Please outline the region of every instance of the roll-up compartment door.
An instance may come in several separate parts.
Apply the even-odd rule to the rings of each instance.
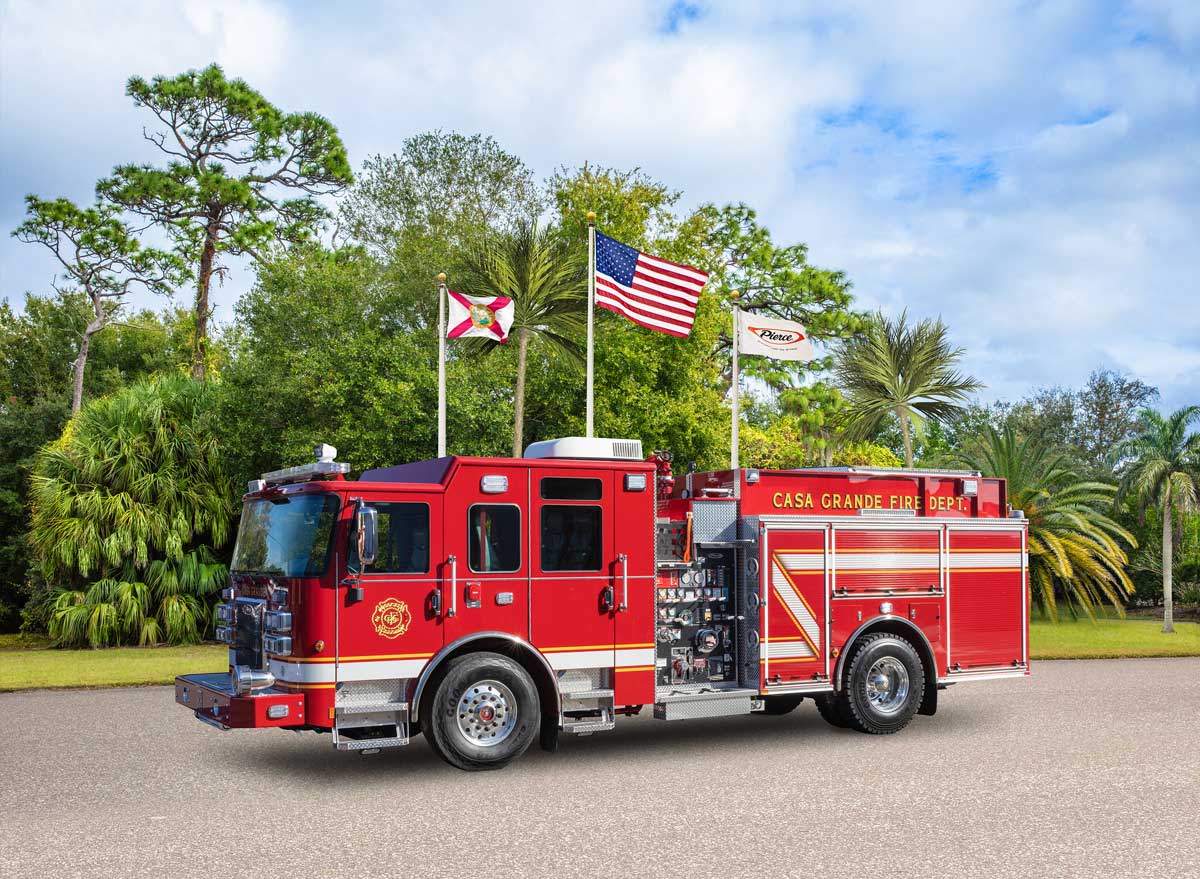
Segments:
[[[1023,532],[1018,529],[952,528],[948,529],[949,664],[952,673],[1026,663],[1026,605],[1025,568]]]

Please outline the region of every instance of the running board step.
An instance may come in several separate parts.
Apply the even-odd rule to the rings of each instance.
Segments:
[[[753,708],[753,699],[760,697],[756,689],[736,689],[678,692],[660,696],[654,707],[654,718],[665,720],[678,720],[750,714]]]
[[[575,722],[566,722],[563,727],[563,731],[575,734],[589,734],[593,732],[610,730],[614,728],[614,723],[611,717],[598,719],[590,718]]]
[[[561,694],[563,701],[579,701],[599,699],[612,699],[615,692],[611,689],[593,689],[595,690],[571,691],[562,691]]]
[[[362,751],[405,746],[409,744],[409,737],[392,737],[390,738],[358,739],[347,739],[343,738],[336,742],[336,749],[340,751]]]
[[[394,714],[397,719],[407,721],[408,717],[409,706],[407,702],[383,702],[385,703],[340,705],[336,708],[338,715],[354,715],[376,713],[385,713]]]

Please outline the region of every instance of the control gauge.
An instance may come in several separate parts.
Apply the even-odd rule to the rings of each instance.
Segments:
[[[697,570],[693,576],[693,583],[698,587],[703,586],[706,579],[704,570]]]
[[[680,576],[680,582],[685,585],[690,585],[692,582],[692,573],[689,571],[683,571]]]

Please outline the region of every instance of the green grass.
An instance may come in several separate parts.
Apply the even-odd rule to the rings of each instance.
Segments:
[[[221,645],[157,648],[117,648],[101,650],[54,650],[45,639],[0,634],[0,692],[26,689],[82,687],[101,687],[170,684],[178,674],[218,671],[227,668],[227,648]],[[1176,623],[1176,634],[1163,635],[1160,622],[1103,619],[1094,624],[1088,621],[1063,621],[1057,624],[1036,620],[1031,623],[1031,653],[1034,660],[1143,657],[1200,656],[1200,623]]]
[[[1031,622],[1030,647],[1032,659],[1075,659],[1098,658],[1200,656],[1200,623],[1175,623],[1175,634],[1163,634],[1160,621],[1120,620],[1103,619],[1093,623],[1087,620],[1051,622],[1035,620]]]
[[[153,648],[113,648],[101,650],[55,650],[35,641],[31,648],[27,640],[11,635],[0,636],[0,692],[24,689],[78,687],[101,687],[170,684],[178,674],[221,671],[228,667],[227,648],[223,645],[207,645]]]

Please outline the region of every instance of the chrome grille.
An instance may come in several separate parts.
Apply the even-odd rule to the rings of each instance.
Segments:
[[[235,655],[235,663],[254,669],[266,668],[263,640],[266,602],[260,599],[238,597],[233,604],[235,615],[233,648]]]

